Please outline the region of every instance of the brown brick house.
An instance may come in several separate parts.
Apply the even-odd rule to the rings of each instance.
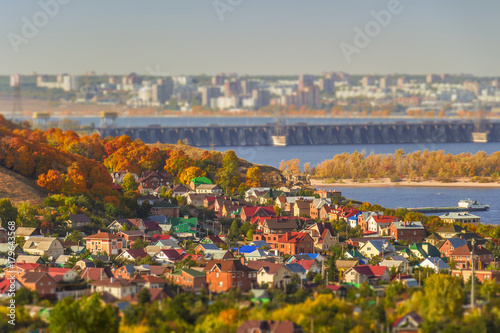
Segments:
[[[413,243],[422,243],[426,236],[426,231],[421,222],[404,222],[392,222],[390,226],[390,233],[389,235],[393,237],[398,241],[404,240]]]
[[[55,297],[56,293],[56,287],[57,283],[55,279],[46,272],[37,272],[33,271],[31,272],[27,272],[19,278],[23,286],[33,291],[37,291],[41,297],[51,298]]]
[[[467,269],[471,267],[471,259],[472,245],[467,244],[457,248],[449,254],[449,258],[453,260],[456,264],[456,269]],[[476,269],[482,269],[488,265],[495,259],[492,252],[488,250],[483,246],[479,245],[474,245],[474,254],[477,256],[474,262]]]
[[[257,272],[243,264],[240,260],[210,260],[205,267],[206,279],[207,284],[210,291],[219,293],[226,292],[230,289],[238,288],[242,291],[248,291],[256,284]]]
[[[287,232],[278,239],[277,248],[280,253],[285,254],[293,255],[301,253],[312,253],[314,250],[314,241],[312,237],[308,233],[304,232]]]
[[[172,282],[183,287],[186,291],[195,292],[199,292],[205,289],[206,283],[206,272],[188,268],[182,268],[170,273],[166,273],[166,278]]]

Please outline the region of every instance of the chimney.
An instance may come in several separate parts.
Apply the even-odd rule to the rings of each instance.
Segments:
[[[242,255],[240,259],[242,265],[245,265],[245,259],[243,255]]]
[[[98,234],[101,233],[101,230],[98,230]]]

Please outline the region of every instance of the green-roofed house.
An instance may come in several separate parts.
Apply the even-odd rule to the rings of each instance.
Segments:
[[[413,255],[421,259],[425,259],[429,257],[441,257],[441,252],[434,246],[428,243],[414,243],[409,248]]]
[[[166,278],[172,282],[183,287],[186,291],[195,292],[199,292],[206,287],[206,276],[205,272],[190,268],[182,268],[174,271],[174,272],[166,274]]]
[[[158,216],[165,215],[170,218],[178,218],[180,214],[178,206],[166,200],[162,200],[154,204],[152,208],[151,209],[151,215]]]
[[[356,250],[352,250],[350,251],[346,251],[344,255],[344,258],[347,259],[356,259],[367,260],[367,258],[360,253],[360,252]]]
[[[211,180],[206,177],[195,177],[190,181],[189,186],[191,189],[191,190],[195,191],[198,186],[201,185],[209,185],[213,184]]]
[[[178,218],[168,218],[167,223],[171,225],[172,225],[172,229],[175,233],[179,234],[180,233],[186,233],[195,234],[197,233],[197,229],[198,221],[196,217],[193,217],[189,218],[186,216],[182,218],[176,217]]]
[[[275,190],[271,188],[259,198],[259,203],[262,204],[270,203],[275,201],[277,197],[283,196],[285,195],[283,191],[279,190]]]

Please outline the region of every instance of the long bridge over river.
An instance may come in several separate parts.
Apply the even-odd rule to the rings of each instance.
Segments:
[[[474,129],[474,123],[465,121],[441,121],[433,122],[428,121],[419,123],[411,122],[352,124],[306,124],[302,123],[287,125],[286,130],[288,145],[355,144],[422,143],[471,142]],[[145,127],[103,127],[97,129],[102,137],[127,135],[134,139],[140,139],[146,143],[176,143],[180,140],[190,145],[199,147],[216,146],[259,146],[272,145],[272,139],[275,129],[274,123],[264,125],[220,125],[195,126],[183,127],[163,127],[152,125]],[[500,123],[490,122],[482,131],[489,131],[488,138],[489,142],[500,142]]]

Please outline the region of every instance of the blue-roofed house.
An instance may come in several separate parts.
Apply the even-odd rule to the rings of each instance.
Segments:
[[[418,266],[421,267],[431,268],[436,272],[438,272],[442,270],[449,270],[450,268],[447,263],[444,262],[441,258],[437,257],[429,257],[422,261]]]
[[[354,215],[348,218],[348,225],[352,228],[356,228],[358,224],[359,218],[359,217],[362,213],[361,212],[359,213]]]
[[[289,269],[292,274],[296,274],[298,275],[300,279],[305,280],[306,278],[307,271],[306,270],[303,266],[297,263],[288,263],[284,265]]]
[[[257,248],[256,246],[246,245],[244,245],[240,247],[238,251],[240,255],[241,254],[247,254],[252,252],[258,249]]]
[[[306,255],[312,260],[316,260],[320,262],[324,261],[326,258],[322,255],[318,253],[300,253],[300,255]]]
[[[114,304],[119,308],[119,309],[121,313],[125,313],[124,312],[127,308],[131,306],[132,305],[128,302],[118,302]]]

